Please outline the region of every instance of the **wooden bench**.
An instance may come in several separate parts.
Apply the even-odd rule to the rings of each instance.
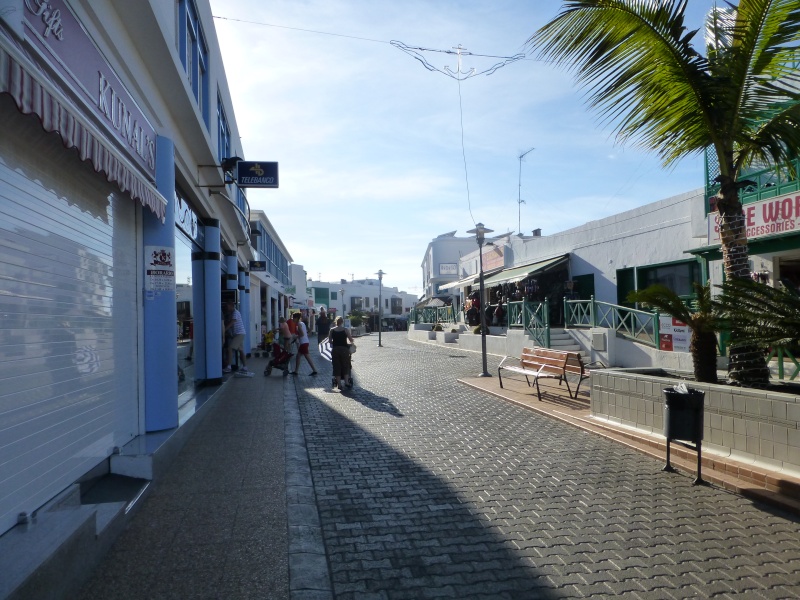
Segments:
[[[537,347],[535,348],[523,348],[522,355],[519,359],[507,356],[502,360],[498,368],[498,377],[502,388],[502,372],[505,371],[524,375],[529,386],[531,386],[531,378],[535,380],[538,399],[541,401],[541,395],[538,381],[542,378],[555,379],[566,384],[570,398],[576,399],[582,381],[589,377],[585,371],[583,362],[578,352],[569,352]],[[577,378],[578,382],[576,389],[573,393],[567,378],[568,374]],[[517,360],[517,364],[505,364],[508,359]]]

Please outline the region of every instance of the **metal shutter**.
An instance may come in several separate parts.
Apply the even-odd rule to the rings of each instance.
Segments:
[[[0,457],[0,534],[16,524],[18,513],[36,510],[138,433],[138,349],[137,256],[136,203],[61,144],[58,135],[45,133],[35,117],[20,114],[8,97],[0,96],[0,227]]]

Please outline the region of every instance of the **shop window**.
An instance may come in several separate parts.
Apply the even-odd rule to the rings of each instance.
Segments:
[[[699,283],[701,279],[700,264],[695,260],[665,265],[638,268],[638,289],[644,289],[655,284],[664,285],[683,298],[689,299],[695,297],[694,283]]]

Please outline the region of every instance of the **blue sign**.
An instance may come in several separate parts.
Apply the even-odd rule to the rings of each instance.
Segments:
[[[239,161],[237,165],[236,178],[236,182],[238,186],[246,188],[278,188],[278,162],[269,162]]]

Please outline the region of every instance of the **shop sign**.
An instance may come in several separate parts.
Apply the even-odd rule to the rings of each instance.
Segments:
[[[154,130],[126,88],[64,0],[24,0],[24,21],[26,37],[53,69],[57,70],[70,85],[126,153],[154,179],[155,173],[156,136]]]
[[[266,261],[249,261],[249,270],[252,272],[266,272]]]
[[[439,275],[458,275],[458,263],[439,263]]]
[[[659,316],[659,349],[663,351],[680,352],[690,352],[690,345],[691,331],[687,324],[680,321],[670,316]]]
[[[278,188],[278,162],[269,162],[237,161],[236,182],[239,187],[265,188]]]
[[[752,239],[779,234],[793,233],[800,228],[800,194],[795,193],[744,205],[743,209],[748,239]],[[708,238],[709,244],[720,244],[719,214],[715,212],[708,215]]]
[[[150,246],[145,246],[145,255],[147,262],[145,272],[145,290],[148,292],[171,292],[175,290],[175,280],[176,272],[174,248],[170,247]]]

